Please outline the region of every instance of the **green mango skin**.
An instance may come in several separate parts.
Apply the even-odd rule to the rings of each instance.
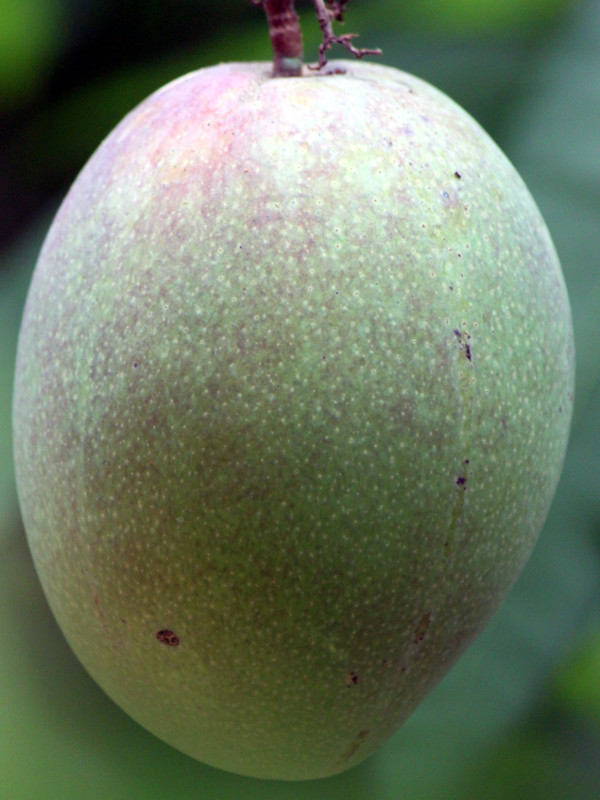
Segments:
[[[219,768],[259,777],[303,779],[332,775],[363,760],[400,726],[482,629],[520,572],[544,523],[563,462],[572,412],[574,352],[569,303],[558,259],[543,220],[518,174],[482,129],[448,97],[414,77],[383,65],[331,61],[328,73],[273,80],[267,63],[227,64],[197,71],[161,88],[126,117],[97,150],[68,193],[47,236],[31,286],[20,335],[14,403],[14,439],[19,494],[30,547],[49,603],[72,648],[95,680],[133,719],[178,749]]]

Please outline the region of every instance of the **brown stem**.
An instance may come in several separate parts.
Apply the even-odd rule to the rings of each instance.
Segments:
[[[248,0],[253,4],[264,8],[268,21],[270,37],[274,53],[273,77],[301,76],[302,72],[302,36],[298,18],[295,9],[295,0]],[[340,44],[356,57],[361,58],[366,55],[380,55],[382,50],[353,47],[352,40],[357,34],[334,35],[332,21],[342,21],[346,5],[349,0],[313,0],[316,14],[322,33],[323,38],[319,50],[318,66],[310,68],[319,70],[327,63],[326,54],[333,44]]]
[[[269,32],[274,54],[273,77],[299,76],[302,72],[302,36],[298,18],[294,6],[294,0],[262,0],[262,5],[265,11],[269,27]]]

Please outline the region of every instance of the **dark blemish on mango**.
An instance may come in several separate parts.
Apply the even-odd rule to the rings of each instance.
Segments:
[[[166,629],[162,629],[156,633],[156,637],[158,641],[170,647],[178,646],[180,642],[179,637],[171,630]]]
[[[459,345],[465,354],[466,358],[472,363],[472,357],[470,345],[468,340],[472,339],[468,333],[460,331],[459,329],[454,329],[454,333],[459,341]]]
[[[457,170],[456,172],[455,170],[454,175],[457,179],[461,179],[461,175]]]
[[[464,467],[459,476],[455,482],[457,486],[462,488],[463,491],[466,491],[467,485],[466,487],[467,481],[467,468],[466,468],[469,463],[469,459],[465,459],[463,463],[464,463]]]
[[[457,494],[452,513],[452,517],[449,527],[448,533],[444,542],[443,549],[444,556],[448,557],[453,553],[457,527],[463,512],[468,475],[467,474],[467,468],[471,459],[464,459],[463,466],[458,477],[455,481]]]
[[[428,629],[430,624],[431,618],[431,612],[426,612],[428,613],[423,614],[417,626],[413,635],[413,640],[414,644],[419,644],[423,640]]]
[[[339,759],[339,763],[343,763],[349,760],[356,752],[361,745],[369,735],[369,729],[364,729],[359,732]]]
[[[350,688],[358,683],[358,675],[356,671],[352,670],[346,676],[345,683],[346,681],[346,686]]]

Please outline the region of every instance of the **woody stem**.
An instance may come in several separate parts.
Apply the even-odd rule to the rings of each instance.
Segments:
[[[302,36],[298,17],[296,13],[293,0],[263,0],[262,4],[266,14],[269,28],[269,33],[274,53],[273,72],[274,77],[300,76],[302,72]]]

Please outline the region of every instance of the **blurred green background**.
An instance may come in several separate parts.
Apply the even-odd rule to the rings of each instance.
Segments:
[[[270,59],[269,44],[261,10],[239,0],[0,0],[0,798],[11,800],[276,800],[445,800],[513,798],[591,800],[600,794],[600,0],[351,0],[344,30],[360,30],[360,45],[383,47],[383,62],[417,74],[441,88],[469,110],[503,147],[530,187],[548,223],[561,258],[573,308],[577,354],[576,406],[570,447],[556,499],[534,555],[505,604],[459,664],[379,753],[346,774],[316,782],[296,784],[240,778],[194,762],[146,733],[108,700],[75,660],[50,615],[31,564],[18,512],[11,456],[10,410],[15,347],[22,305],[40,244],[61,196],[98,143],[134,104],[169,79],[189,70],[223,60]],[[320,35],[308,0],[296,4],[303,15],[306,59],[314,60]]]

